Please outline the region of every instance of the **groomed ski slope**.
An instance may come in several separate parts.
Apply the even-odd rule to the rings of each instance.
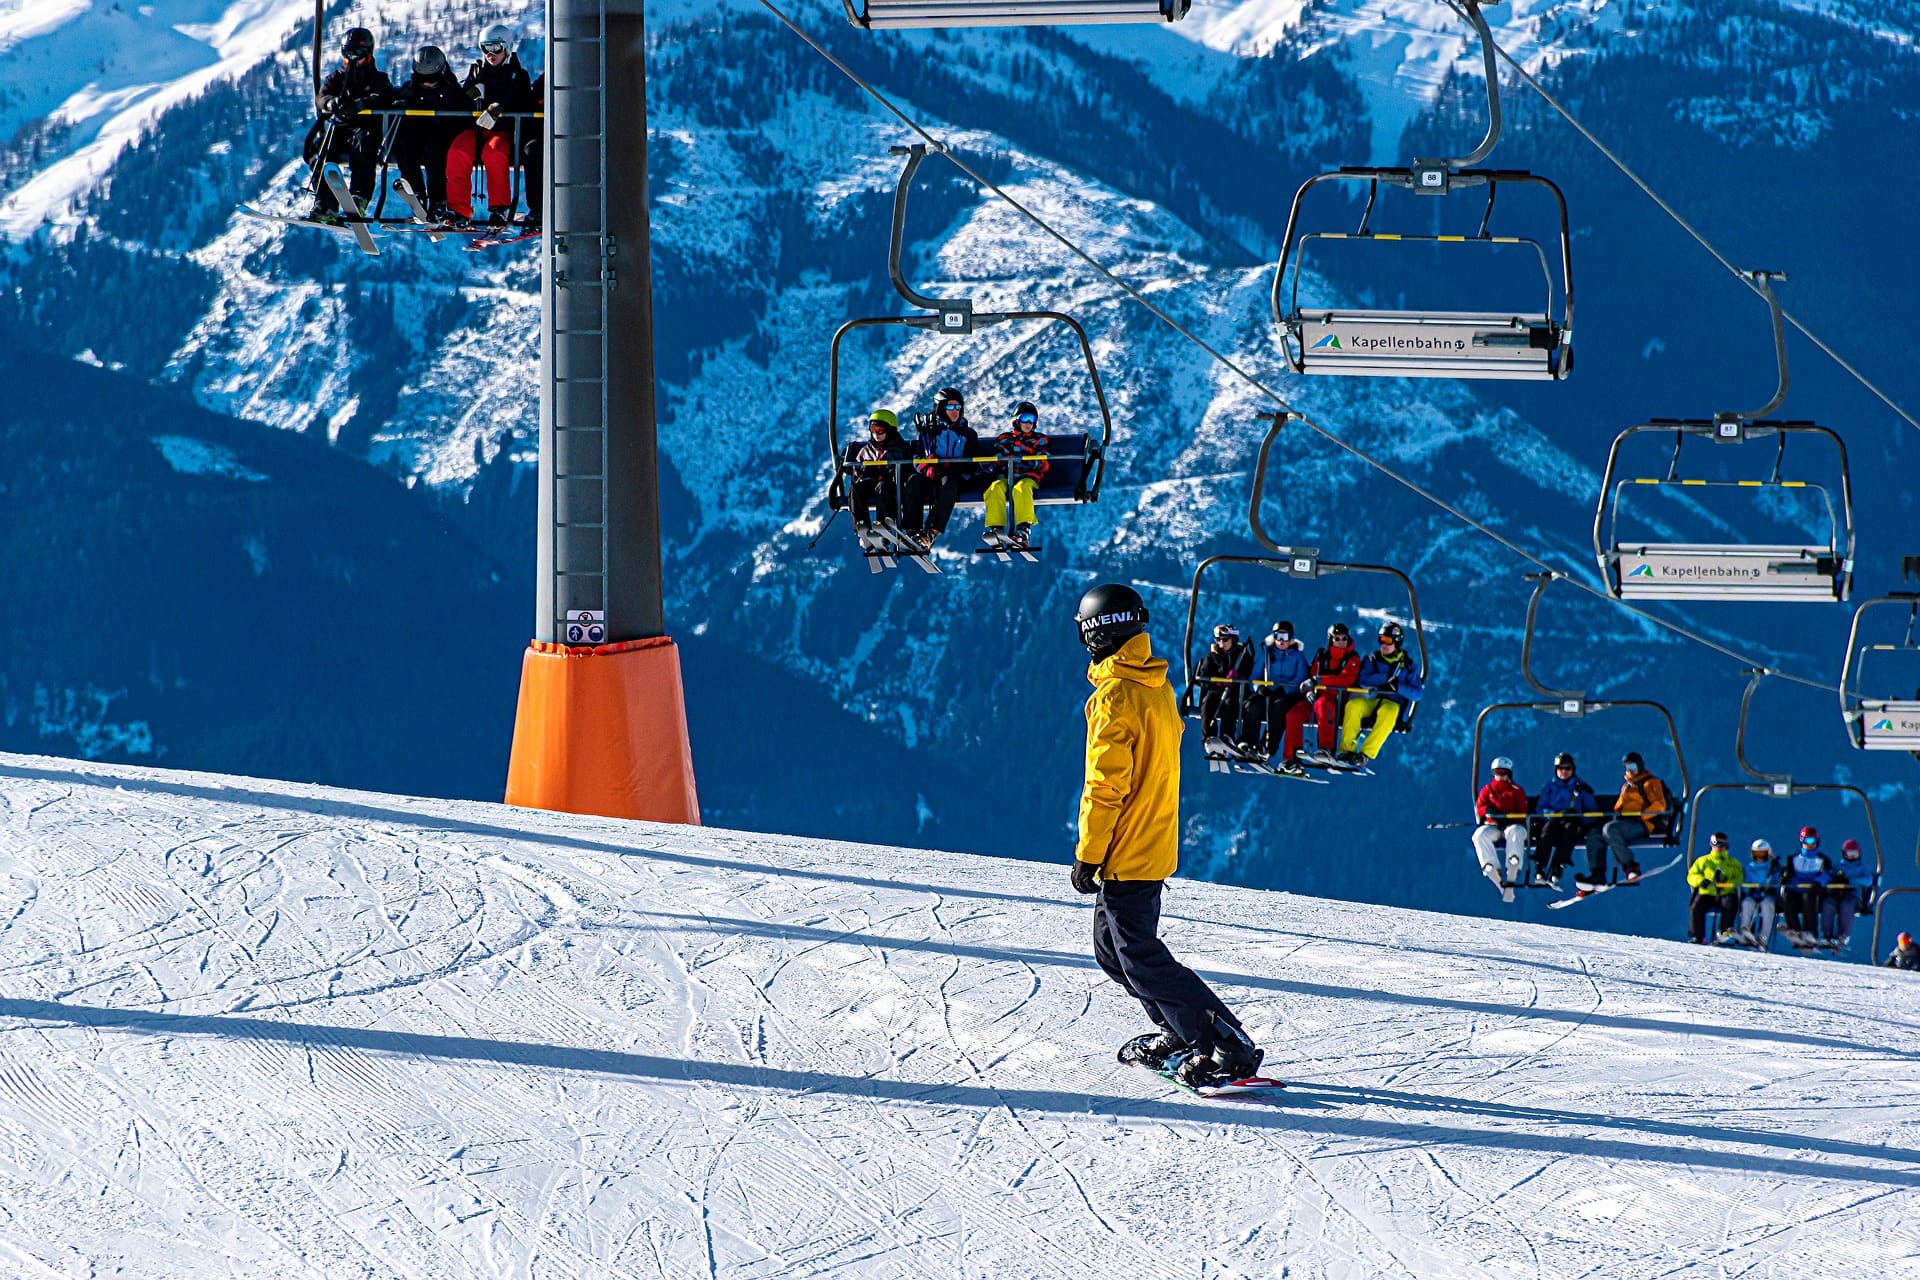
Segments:
[[[1195,1100],[1112,1063],[1113,1046],[1144,1023],[1086,959],[1089,911],[1056,865],[604,820],[5,755],[0,779],[0,1273],[11,1276],[1093,1277],[1911,1276],[1920,1273],[1920,981],[1882,971],[1178,882],[1166,932],[1241,1010],[1297,1087],[1283,1106]]]

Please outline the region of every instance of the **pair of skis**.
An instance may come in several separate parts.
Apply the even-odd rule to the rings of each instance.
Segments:
[[[1032,546],[1021,536],[1008,534],[1002,529],[991,527],[983,531],[984,546],[975,550],[974,554],[996,557],[1000,562],[1010,564],[1015,555],[1030,563],[1038,563],[1037,548]]]
[[[1638,878],[1632,881],[1594,885],[1584,893],[1548,902],[1549,909],[1562,909],[1593,898],[1617,888],[1638,884],[1671,870],[1683,860],[1685,855],[1683,851],[1668,862],[1641,874]]]
[[[338,221],[325,221],[266,212],[243,203],[236,207],[241,214],[256,219],[351,235],[363,253],[379,257],[379,250],[371,232],[375,226],[389,233],[425,234],[433,244],[450,235],[468,237],[467,251],[472,252],[540,237],[540,229],[515,224],[458,226],[433,221],[418,196],[404,180],[396,179],[392,188],[411,212],[406,219],[381,219],[340,213]],[[339,210],[355,209],[359,207],[337,165],[328,164],[322,177]]]
[[[1270,777],[1319,785],[1330,785],[1329,779],[1286,772],[1275,766],[1268,760],[1246,754],[1235,744],[1225,738],[1213,737],[1205,740],[1204,747],[1209,764],[1209,772],[1220,773],[1263,774]]]
[[[900,528],[890,519],[884,518],[861,529],[856,526],[856,534],[871,573],[878,574],[884,569],[895,569],[899,559],[908,559],[919,565],[925,573],[936,575],[942,573],[928,551],[914,535]]]

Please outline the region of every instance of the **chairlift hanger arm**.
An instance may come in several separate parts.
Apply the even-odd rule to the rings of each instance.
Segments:
[[[1784,272],[1765,270],[1755,270],[1742,273],[1753,288],[1765,301],[1768,306],[1777,368],[1777,385],[1772,398],[1759,409],[1748,412],[1737,412],[1726,416],[1743,423],[1764,419],[1779,408],[1787,396],[1790,384],[1789,366],[1784,333],[1784,321],[1781,305],[1772,288],[1772,281],[1784,281],[1788,278]]]
[[[1749,718],[1751,700],[1755,691],[1770,672],[1768,668],[1756,667],[1745,670],[1750,679],[1742,694],[1736,734],[1736,760],[1742,769],[1760,782],[1769,786],[1782,785],[1791,793],[1794,785],[1790,774],[1772,774],[1757,769],[1748,760],[1745,753],[1745,739]]]
[[[942,300],[919,293],[905,281],[901,266],[907,205],[912,179],[929,152],[929,144],[923,142],[889,148],[891,155],[904,155],[906,163],[897,181],[893,205],[888,258],[888,267],[890,278],[897,292],[910,304],[931,311],[939,312],[960,305],[971,305],[964,300]]]
[[[1535,582],[1526,611],[1521,660],[1523,677],[1534,690],[1545,697],[1560,700],[1573,700],[1586,701],[1584,691],[1560,690],[1549,687],[1537,678],[1532,670],[1531,661],[1539,604],[1546,590],[1560,574],[1550,570],[1537,574],[1527,574],[1526,578]]]
[[[312,68],[312,97],[316,114],[322,114],[320,103],[323,76],[325,13],[325,0],[315,0],[314,27],[311,60]]]
[[[1451,159],[1416,160],[1416,168],[1439,167],[1451,171],[1466,169],[1479,164],[1491,154],[1500,138],[1503,124],[1499,85],[1496,47],[1487,23],[1480,10],[1480,3],[1499,3],[1501,0],[1461,0],[1461,7],[1480,42],[1488,108],[1487,132],[1481,142],[1467,155]]]

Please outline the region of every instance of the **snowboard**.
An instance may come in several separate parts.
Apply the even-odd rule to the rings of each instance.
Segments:
[[[1577,895],[1555,900],[1547,904],[1550,909],[1561,909],[1598,896],[1617,888],[1626,886],[1620,883],[1610,883],[1594,887],[1585,897]],[[1633,884],[1638,884],[1672,869],[1684,859],[1685,854],[1683,850],[1667,863],[1648,871],[1644,871]]]
[[[1257,1075],[1246,1077],[1215,1086],[1192,1086],[1176,1078],[1175,1071],[1180,1063],[1176,1060],[1163,1067],[1126,1056],[1129,1049],[1157,1037],[1155,1033],[1148,1033],[1124,1044],[1116,1055],[1118,1061],[1149,1073],[1191,1095],[1204,1098],[1243,1098],[1254,1100],[1285,1091],[1284,1081]]]

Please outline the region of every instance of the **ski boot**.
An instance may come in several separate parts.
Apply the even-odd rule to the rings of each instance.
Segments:
[[[1335,758],[1335,764],[1350,769],[1357,770],[1365,768],[1368,763],[1367,758],[1361,753],[1357,751],[1341,751]]]
[[[1011,540],[1016,550],[1023,550],[1029,548],[1031,532],[1035,526],[1031,523],[1024,522],[1016,524]]]
[[[1174,1071],[1175,1080],[1192,1089],[1215,1088],[1255,1075],[1264,1057],[1264,1052],[1254,1046],[1241,1032],[1237,1036],[1221,1038],[1208,1053],[1193,1053],[1182,1059]]]
[[[513,211],[511,206],[491,206],[486,225],[496,228],[508,228],[512,226],[513,220]]]
[[[1144,1065],[1155,1070],[1164,1070],[1169,1061],[1188,1054],[1191,1048],[1169,1030],[1136,1036],[1123,1044],[1116,1055],[1121,1063]]]
[[[1635,884],[1641,879],[1641,869],[1637,863],[1628,863],[1621,870],[1621,884]]]
[[[448,225],[452,223],[454,216],[450,208],[444,200],[429,202],[426,206],[426,218],[429,223],[435,225]]]
[[[1304,778],[1309,776],[1307,769],[1297,759],[1289,758],[1276,767],[1278,772],[1292,778]]]

